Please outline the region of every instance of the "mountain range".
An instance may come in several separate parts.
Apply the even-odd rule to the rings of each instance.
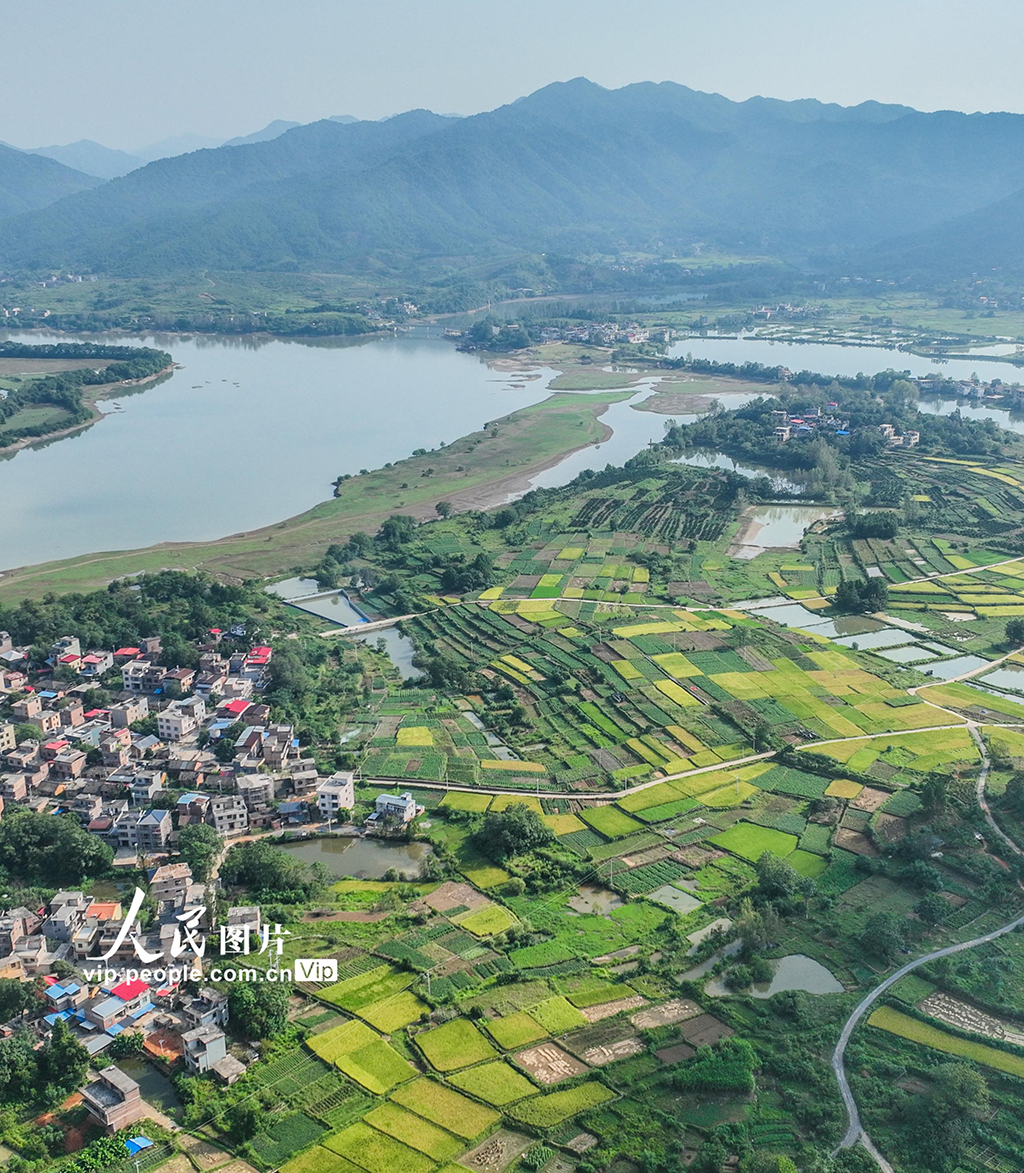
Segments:
[[[772,255],[811,265],[871,264],[880,271],[999,264],[1024,271],[1024,115],[925,112],[871,101],[855,107],[760,98],[738,102],[671,83],[640,83],[612,91],[578,79],[552,85],[501,108],[460,120],[416,110],[378,122],[275,123],[247,139],[151,163],[99,186],[67,175],[68,192],[16,202],[18,181],[8,177],[8,154],[0,154],[0,216],[0,267],[66,266],[125,275],[157,274],[198,267],[243,269],[399,267],[413,259],[544,251],[614,253],[628,248],[664,252],[702,242],[743,254]]]

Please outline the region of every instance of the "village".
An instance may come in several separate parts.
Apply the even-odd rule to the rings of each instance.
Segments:
[[[352,835],[391,833],[424,811],[408,794],[379,794],[363,829],[348,822],[355,803],[353,772],[322,777],[288,724],[274,724],[269,706],[257,700],[274,652],[265,644],[222,656],[217,647],[227,635],[235,646],[244,633],[214,630],[200,653],[198,669],[160,666],[160,638],[111,650],[83,650],[76,636],[61,637],[39,664],[36,649],[15,646],[7,632],[0,632],[0,748],[0,817],[10,818],[15,809],[71,819],[114,850],[113,868],[146,876],[152,921],[142,929],[119,898],[103,898],[75,890],[58,890],[43,907],[14,907],[0,917],[0,980],[43,983],[39,1006],[0,1028],[5,1038],[28,1025],[42,1041],[62,1022],[97,1067],[79,1093],[94,1123],[109,1136],[154,1113],[130,1075],[102,1058],[124,1032],[144,1037],[147,1057],[167,1067],[233,1084],[246,1070],[246,1062],[228,1049],[228,995],[194,980],[203,973],[206,936],[220,928],[222,941],[244,941],[244,952],[266,950],[271,931],[255,905],[223,909],[219,927],[209,913],[217,897],[174,852],[181,830],[197,823],[213,828],[224,846],[266,833],[325,831]],[[138,978],[140,959],[161,967],[159,984]],[[117,697],[100,709],[87,702],[100,683]]]

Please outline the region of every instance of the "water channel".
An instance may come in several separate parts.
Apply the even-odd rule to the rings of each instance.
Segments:
[[[367,616],[354,605],[343,590],[322,592],[316,579],[293,577],[274,584],[266,590],[277,595],[290,605],[343,627],[356,627],[369,621]],[[404,680],[422,675],[412,662],[416,651],[412,640],[394,628],[383,628],[352,637],[376,648],[382,644],[384,653],[389,658]]]

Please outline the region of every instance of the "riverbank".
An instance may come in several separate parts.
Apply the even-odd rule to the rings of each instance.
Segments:
[[[106,413],[100,410],[99,403],[116,396],[132,394],[138,389],[156,384],[171,375],[176,365],[172,363],[151,375],[136,379],[91,387],[89,395],[83,397],[82,406],[90,412],[89,418],[38,436],[24,437],[7,446],[0,446],[0,459],[12,456],[22,449],[40,445],[46,445],[83,431],[103,419]],[[63,364],[65,369],[79,369],[79,367]]]
[[[402,512],[423,521],[436,516],[436,503],[447,500],[459,511],[491,508],[528,489],[533,478],[571,454],[607,439],[611,430],[600,419],[609,406],[629,397],[630,392],[585,395],[557,393],[538,403],[515,411],[445,447],[341,482],[340,496],[286,520],[211,541],[188,543],[163,543],[141,549],[95,553],[6,571],[0,574],[0,599],[7,603],[40,596],[49,591],[84,591],[101,587],[114,578],[160,569],[203,570],[232,581],[285,573],[293,567],[315,563],[330,543],[343,541],[355,531],[375,532],[387,516]]]

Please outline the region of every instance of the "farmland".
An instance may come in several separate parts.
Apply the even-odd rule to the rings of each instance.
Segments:
[[[370,537],[308,572],[346,583],[372,618],[398,615],[416,658],[401,671],[371,641],[321,640],[324,624],[269,602],[267,624],[293,635],[304,673],[326,686],[317,721],[294,718],[319,772],[352,771],[355,824],[364,824],[380,794],[408,791],[419,811],[408,825],[369,824],[396,843],[403,866],[377,880],[341,878],[272,912],[289,926],[288,956],[335,959],[337,980],[296,984],[285,1029],[232,1088],[203,1083],[192,1116],[261,1173],[450,1173],[454,1168],[636,1173],[680,1168],[754,1170],[818,1169],[844,1133],[843,1107],[829,1061],[844,1020],[864,995],[907,959],[979,936],[1021,913],[1020,862],[977,809],[978,785],[1007,833],[1024,824],[1024,691],[1016,686],[1024,661],[1004,626],[1024,611],[1024,561],[1010,531],[980,524],[978,483],[989,506],[1009,511],[1024,480],[1015,452],[973,461],[910,450],[864,461],[849,520],[821,523],[796,549],[731,559],[740,511],[764,489],[718,472],[667,466],[657,455],[485,513],[441,517],[389,542]],[[1024,1151],[1019,1109],[1024,1060],[1011,1039],[979,1036],[929,1014],[929,995],[956,997],[993,1021],[1018,1023],[1024,1012],[1024,947],[1012,933],[976,953],[945,957],[895,984],[850,1041],[850,1078],[869,1129],[903,1173],[940,1173],[908,1135],[940,1125],[947,1063],[969,1062],[988,1088],[990,1109],[958,1119],[958,1135],[999,1154]],[[871,494],[897,503],[863,508],[900,513],[895,537],[862,536],[856,513]],[[840,606],[840,588],[885,580],[888,593],[870,613]],[[252,1138],[236,1144],[234,1106],[254,1096],[261,1107]],[[971,1157],[966,1142],[956,1173],[1017,1173]]]

